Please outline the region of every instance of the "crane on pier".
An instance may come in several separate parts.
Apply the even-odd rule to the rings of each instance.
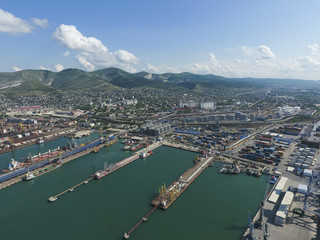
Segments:
[[[251,215],[250,217],[250,213],[248,210],[248,215],[249,229],[249,233],[246,237],[246,239],[251,240],[257,240],[257,238],[254,232],[254,228],[252,222]]]

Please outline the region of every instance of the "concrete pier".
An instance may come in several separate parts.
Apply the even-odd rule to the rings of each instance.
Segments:
[[[161,194],[160,193],[154,200],[150,203],[155,206],[159,206],[159,208],[166,209],[180,196],[201,173],[206,169],[213,160],[213,157],[208,157],[203,160],[197,163],[194,167],[189,169],[184,173],[175,181]]]
[[[164,146],[166,146],[180,149],[190,151],[200,153],[198,152],[202,152],[197,149],[199,148],[191,147],[187,146],[183,144],[179,144],[173,143],[167,141],[163,141],[162,144]]]
[[[71,192],[76,188],[84,184],[86,184],[91,180],[94,178],[92,177],[89,178],[76,185],[71,187],[60,193],[54,196],[49,197],[48,201],[52,202],[57,200],[59,196],[61,196],[68,192]]]

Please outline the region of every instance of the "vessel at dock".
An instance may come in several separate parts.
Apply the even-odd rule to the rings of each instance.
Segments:
[[[33,173],[29,171],[27,172],[25,177],[24,180],[30,180],[45,174],[50,172],[62,166],[62,164],[58,162],[59,163],[52,164],[52,165],[41,170],[35,173]]]
[[[143,158],[149,157],[148,156],[153,154],[153,152],[151,151],[143,151],[140,153],[140,157]]]
[[[8,171],[12,171],[20,168],[21,167],[21,163],[17,161],[16,161],[13,159],[10,160],[12,161],[8,164],[8,168],[4,170],[4,172]]]
[[[92,152],[94,153],[98,153],[100,149],[99,148],[95,148]]]
[[[94,178],[99,179],[107,175],[112,172],[118,168],[118,164],[117,163],[108,165],[109,164],[105,163],[104,168],[103,170],[99,170],[94,174]]]
[[[132,151],[134,151],[142,147],[144,145],[140,144],[135,144],[137,145],[131,145],[133,146],[129,149]]]
[[[129,150],[130,149],[130,145],[126,145],[121,149],[124,150]]]
[[[0,183],[7,181],[11,179],[27,173],[28,171],[32,171],[38,168],[42,167],[51,163],[56,162],[60,159],[64,159],[80,153],[98,146],[105,143],[105,142],[110,141],[115,139],[115,136],[111,136],[106,139],[104,138],[100,138],[96,140],[89,142],[83,146],[77,147],[71,149],[67,147],[66,147],[61,150],[66,150],[61,153],[59,153],[59,148],[50,152],[50,151],[46,153],[37,155],[29,158],[24,163],[23,167],[9,173],[0,175]]]

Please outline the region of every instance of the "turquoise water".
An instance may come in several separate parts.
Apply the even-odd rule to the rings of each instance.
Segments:
[[[193,159],[197,154],[167,147],[161,147],[155,150],[153,155],[145,159],[139,159],[100,180],[93,180],[75,190],[60,197],[53,204],[47,201],[48,197],[57,194],[89,177],[93,171],[102,168],[105,161],[109,163],[120,161],[132,153],[121,151],[122,144],[118,143],[106,148],[102,148],[97,154],[91,153],[66,164],[60,168],[43,176],[27,182],[22,182],[0,191],[0,204],[1,208],[0,221],[0,239],[31,239],[35,240],[50,239],[121,239],[124,233],[128,231],[147,213],[153,208],[149,203],[156,197],[159,188],[164,182],[168,186],[185,171],[193,165]],[[224,175],[218,173],[218,168],[214,167],[206,169],[176,201],[165,211],[158,209],[150,216],[149,220],[131,234],[130,239],[239,239],[247,225],[247,210],[255,213],[263,196],[267,177],[255,178],[244,174],[238,175]],[[31,149],[19,149],[28,153]],[[4,153],[0,157],[0,162],[3,161]],[[70,139],[61,139],[55,141],[66,141]],[[221,164],[215,163],[217,167]]]

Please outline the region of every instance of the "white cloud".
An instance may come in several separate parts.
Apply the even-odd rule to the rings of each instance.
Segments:
[[[39,68],[41,70],[50,70],[50,69],[40,65]]]
[[[275,55],[268,46],[264,45],[261,45],[255,48],[250,47],[246,46],[242,46],[241,49],[245,55],[255,58],[259,60],[260,59],[272,59],[276,57]]]
[[[59,42],[62,45],[71,49],[76,50],[87,52],[89,53],[104,52],[106,53],[108,50],[102,43],[101,41],[93,37],[86,37],[81,34],[76,28],[75,26],[71,25],[67,25],[61,24],[56,30],[53,35],[53,38]]]
[[[312,44],[308,45],[308,47],[311,51],[312,54],[318,54],[319,46],[317,43]]]
[[[125,50],[120,50],[115,52],[115,55],[117,59],[118,60],[122,62],[132,62],[134,63],[138,61],[138,60],[134,55],[130,53]]]
[[[26,21],[14,16],[14,15],[1,9],[0,10],[0,32],[10,33],[11,34],[26,33],[30,33],[32,30],[32,26]]]
[[[63,54],[63,56],[69,56],[70,54],[70,52],[69,51],[65,51]]]
[[[90,71],[91,71],[95,70],[95,66],[88,61],[85,56],[81,55],[78,55],[75,57],[78,62],[86,69]]]
[[[301,57],[297,57],[296,59],[297,61],[300,65],[301,66],[309,68],[311,67],[320,66],[320,61],[310,56],[303,56]]]
[[[39,26],[40,27],[45,28],[49,27],[49,24],[47,19],[32,18],[31,22],[35,25]]]
[[[169,73],[167,72],[174,73],[182,72],[177,69],[176,68],[165,65],[160,65],[156,66],[149,63],[147,63],[145,68],[143,68],[143,70],[154,73],[159,73],[157,74],[165,73]]]
[[[56,30],[53,35],[53,39],[54,39],[63,46],[76,51],[79,53],[75,57],[76,61],[86,70],[91,71],[99,67],[118,67],[130,72],[136,72],[136,69],[131,65],[138,63],[139,59],[129,52],[125,50],[120,50],[113,52],[108,51],[108,48],[98,39],[94,37],[87,37],[82,34],[75,26],[71,25],[67,25],[61,24]]]
[[[275,55],[268,46],[264,45],[260,45],[258,48],[258,52],[260,56],[261,59],[268,59],[277,57]]]
[[[58,64],[54,65],[54,67],[56,72],[60,72],[60,71],[64,70],[64,68],[61,64]]]
[[[15,67],[12,67],[14,71],[21,71],[22,69],[18,67],[14,66]]]

